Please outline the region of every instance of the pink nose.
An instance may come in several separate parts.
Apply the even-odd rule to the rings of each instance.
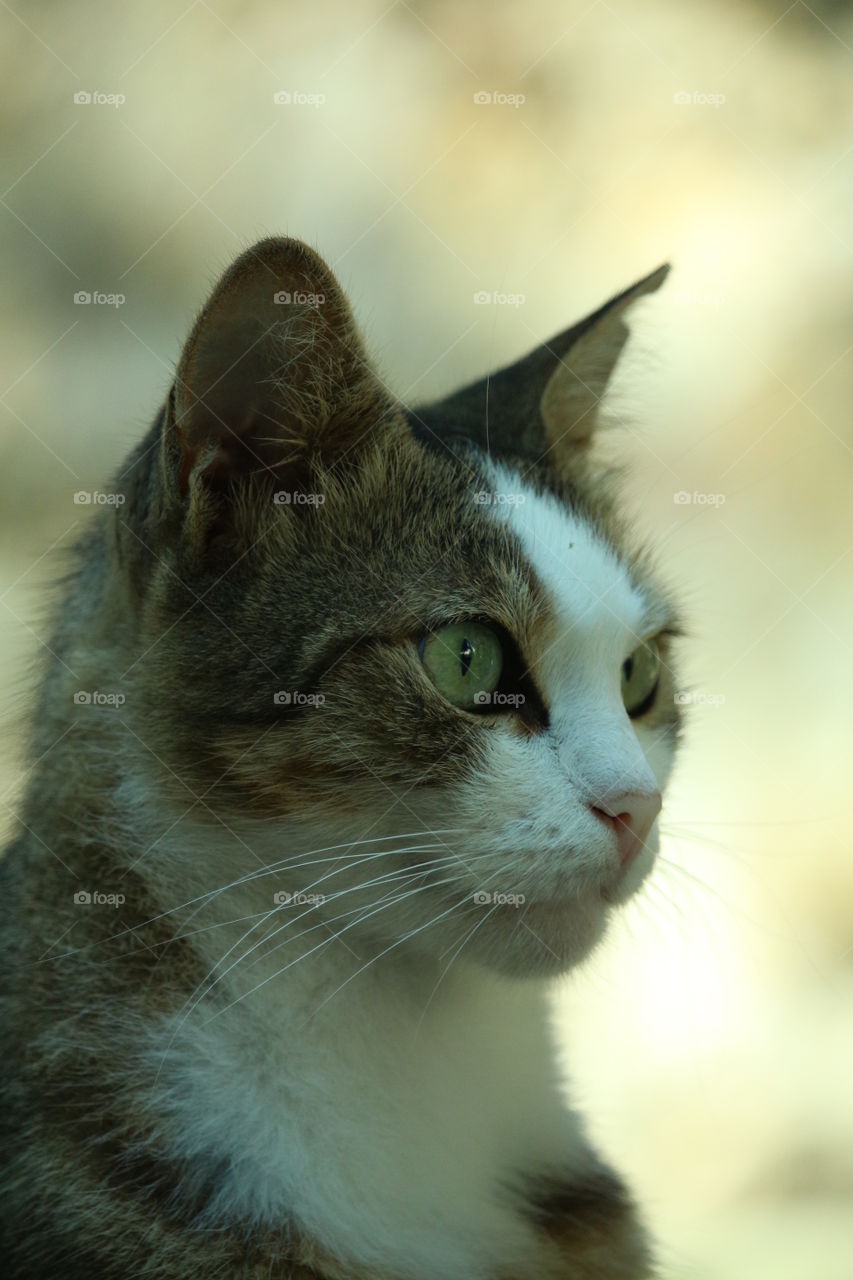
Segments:
[[[653,824],[661,808],[661,792],[645,792],[633,791],[598,799],[598,803],[590,805],[591,811],[615,833],[622,867],[627,866],[645,845]]]

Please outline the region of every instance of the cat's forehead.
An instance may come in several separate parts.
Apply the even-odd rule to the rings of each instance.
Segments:
[[[518,473],[499,465],[490,465],[490,480],[495,487],[489,503],[511,530],[546,597],[548,610],[560,626],[570,628],[578,638],[585,634],[600,637],[608,635],[621,644],[628,636],[640,640],[667,624],[667,610],[650,583],[644,582],[628,559],[596,521],[580,509],[569,506],[553,494],[525,483]]]

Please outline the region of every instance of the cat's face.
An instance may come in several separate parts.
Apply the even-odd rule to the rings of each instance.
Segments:
[[[558,973],[581,958],[601,935],[609,912],[637,889],[655,860],[660,794],[673,764],[677,726],[671,646],[675,623],[670,603],[638,559],[630,556],[586,457],[599,396],[625,335],[618,315],[648,282],[557,341],[553,360],[528,360],[492,380],[489,451],[484,446],[480,383],[440,405],[403,413],[367,367],[334,280],[318,259],[287,242],[268,242],[220,289],[191,338],[165,424],[160,490],[136,533],[156,548],[140,640],[139,707],[170,767],[214,799],[218,814],[257,818],[268,858],[272,835],[295,864],[278,869],[276,888],[326,897],[311,908],[376,954],[401,944],[452,960],[457,954],[518,975]],[[280,316],[262,302],[295,282],[325,300]],[[294,854],[337,845],[324,864],[303,868]]]
[[[533,586],[508,640],[500,637],[512,675],[483,705],[511,708],[477,722],[479,740],[457,782],[446,787],[423,811],[461,832],[457,846],[470,856],[462,862],[478,911],[467,910],[469,952],[508,972],[545,973],[560,971],[583,957],[603,932],[609,910],[635,892],[651,868],[658,848],[657,818],[663,788],[673,765],[678,718],[671,655],[672,613],[649,581],[634,573],[600,531],[554,497],[529,490],[513,469],[495,469],[494,490],[516,500],[491,518],[503,522],[520,549],[515,572]],[[451,671],[471,646],[465,627],[447,630]],[[448,905],[460,889],[452,883],[445,892]]]

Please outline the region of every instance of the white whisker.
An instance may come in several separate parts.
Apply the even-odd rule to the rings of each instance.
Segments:
[[[429,888],[435,888],[448,883],[458,883],[461,877],[455,876],[428,886],[421,886],[404,894],[398,896],[361,916],[343,929],[335,933],[329,938],[323,941],[303,955],[290,962],[281,969],[270,975],[248,991],[221,1009],[202,1025],[205,1025],[230,1009],[285,972],[295,964],[305,959],[330,943],[339,939],[342,934],[391,905],[393,905]],[[412,936],[419,931],[415,930],[405,937]],[[453,909],[460,904],[454,904]],[[399,945],[397,941],[393,946]]]

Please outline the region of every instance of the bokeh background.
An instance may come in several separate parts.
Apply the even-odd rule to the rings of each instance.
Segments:
[[[316,244],[349,290],[384,375],[403,397],[426,397],[524,352],[667,258],[676,266],[664,291],[635,310],[634,337],[611,396],[613,423],[603,450],[630,463],[626,497],[683,599],[691,635],[684,647],[688,731],[665,811],[663,858],[653,883],[588,967],[562,984],[556,1012],[578,1095],[612,1161],[627,1170],[661,1240],[666,1276],[714,1280],[850,1280],[853,1275],[853,806],[850,793],[853,684],[853,21],[850,4],[719,0],[532,0],[527,4],[366,0],[312,5],[216,0],[123,6],[95,0],[2,0],[2,245],[0,671],[9,709],[3,721],[3,822],[21,781],[18,719],[45,636],[45,586],[57,572],[56,551],[79,531],[89,514],[72,495],[100,487],[144,429],[163,395],[189,321],[219,269],[258,235],[286,231]],[[78,292],[121,296],[111,302],[75,303]],[[514,302],[474,303],[476,292],[514,296]]]

